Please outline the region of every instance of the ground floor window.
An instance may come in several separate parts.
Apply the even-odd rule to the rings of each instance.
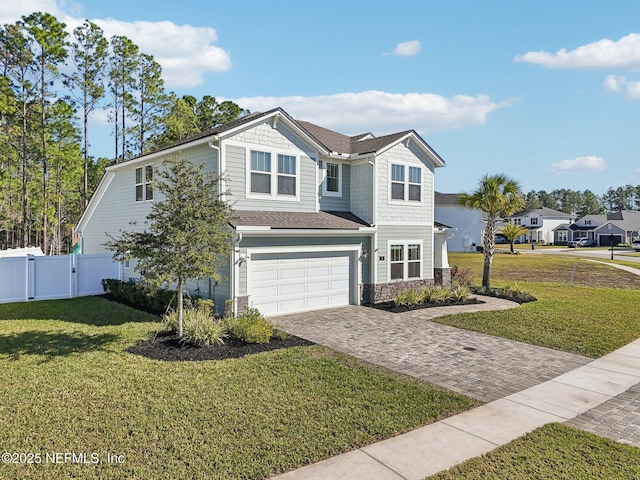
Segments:
[[[558,231],[557,234],[558,242],[567,242],[568,240],[568,232],[566,231]]]
[[[392,241],[389,245],[389,276],[390,280],[402,280],[417,279],[421,278],[422,266],[422,241]]]

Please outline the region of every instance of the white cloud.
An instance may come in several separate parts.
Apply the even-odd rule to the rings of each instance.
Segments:
[[[613,92],[623,92],[625,98],[632,100],[640,100],[640,81],[633,81],[629,80],[624,76],[608,75],[603,83],[603,87],[606,91]]]
[[[228,52],[214,44],[218,39],[216,30],[209,27],[196,27],[189,25],[177,25],[170,21],[153,22],[143,21],[127,22],[109,18],[91,20],[103,29],[107,39],[116,34],[126,36],[139,46],[141,52],[151,54],[162,67],[165,84],[169,89],[185,88],[198,86],[204,84],[204,75],[208,72],[216,72],[227,71],[231,66],[231,60]],[[0,20],[4,23],[16,22],[21,16],[37,11],[47,11],[60,20],[66,24],[69,32],[84,22],[81,7],[71,1],[57,0],[0,0]]]
[[[607,165],[605,161],[601,157],[593,156],[585,156],[570,160],[564,160],[552,164],[552,172],[558,174],[578,173],[597,172],[606,169]]]
[[[607,38],[578,47],[570,52],[563,48],[554,53],[544,51],[530,52],[515,57],[514,61],[520,63],[529,63],[542,65],[548,68],[563,69],[596,69],[619,68],[640,68],[640,34],[632,33],[615,42]]]
[[[418,54],[422,48],[420,40],[412,40],[414,41],[400,42],[391,53],[391,54],[395,56],[414,56]]]
[[[486,123],[488,114],[500,108],[512,105],[519,100],[511,99],[501,102],[495,102],[485,95],[470,96],[458,95],[449,98],[429,93],[417,93],[395,94],[378,91],[365,91],[354,93],[342,93],[312,97],[295,96],[287,97],[248,97],[232,99],[238,104],[253,111],[266,111],[280,106],[296,119],[309,121],[330,129],[351,135],[371,131],[379,135],[410,129],[414,129],[421,133],[428,133],[440,130],[460,128],[470,125],[480,125]]]

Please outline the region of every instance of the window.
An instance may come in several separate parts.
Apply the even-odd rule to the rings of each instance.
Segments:
[[[296,156],[278,154],[278,195],[289,195],[296,196]]]
[[[337,195],[341,194],[341,175],[342,165],[334,163],[327,163],[326,168],[325,193],[330,195],[332,194]]]
[[[250,150],[250,161],[248,165],[249,175],[247,179],[247,194],[257,194],[261,196],[268,195],[274,198],[279,197],[284,199],[291,198],[295,200],[298,194],[298,161],[296,155],[278,154],[270,152]]]
[[[558,231],[557,234],[558,238],[558,242],[567,242],[568,240],[568,232],[566,231]]]
[[[517,218],[513,219],[513,224],[516,225],[521,225],[521,218]]]
[[[422,169],[419,167],[408,166],[397,164],[391,164],[391,200],[416,201],[422,201],[421,192],[422,181],[421,176]]]
[[[391,179],[391,198],[397,200],[404,200],[405,198],[404,190],[405,174],[405,167],[401,165],[392,164],[391,168],[392,172]]]
[[[591,225],[591,220],[585,220],[584,223],[586,225]]]
[[[394,242],[390,243],[389,260],[389,277],[391,281],[396,280],[404,280],[417,279],[421,278],[422,266],[422,242]]]
[[[136,201],[136,202],[140,202],[153,200],[153,164],[142,167],[135,168]]]
[[[271,194],[271,155],[269,152],[251,151],[251,193],[262,193]]]
[[[409,200],[416,201],[421,201],[421,169],[418,167],[409,167]]]
[[[537,217],[534,217],[530,218],[530,225],[538,225],[538,219]]]

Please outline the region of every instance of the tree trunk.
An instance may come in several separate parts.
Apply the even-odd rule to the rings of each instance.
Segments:
[[[180,278],[178,281],[177,289],[178,289],[177,305],[178,309],[178,326],[177,324],[179,338],[182,338],[183,334],[183,280]]]
[[[494,215],[488,214],[487,223],[485,230],[484,245],[484,260],[483,271],[482,286],[488,290],[491,288],[491,279],[490,281],[492,260],[495,248],[495,236],[497,219]]]

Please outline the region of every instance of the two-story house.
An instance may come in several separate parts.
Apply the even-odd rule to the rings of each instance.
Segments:
[[[254,307],[269,315],[335,306],[368,303],[391,298],[400,287],[418,286],[447,280],[446,240],[452,232],[434,223],[434,170],[445,165],[438,154],[413,130],[377,137],[369,133],[350,137],[304,121],[296,121],[279,107],[268,112],[252,114],[201,133],[169,147],[108,168],[76,229],[82,238],[83,254],[105,252],[106,233],[117,235],[120,230],[144,231],[152,203],[160,199],[153,188],[154,173],[168,156],[178,152],[192,161],[205,164],[207,169],[220,175],[224,200],[230,202],[235,214],[229,226],[233,233],[234,245],[228,262],[221,270],[225,280],[217,284],[211,281],[191,282],[188,288],[213,299],[219,309],[227,299],[233,299],[238,309]],[[135,277],[130,268],[126,276]]]
[[[526,227],[528,232],[518,240],[522,242],[529,242],[562,243],[562,238],[559,239],[557,230],[560,226],[573,223],[574,218],[572,215],[546,207],[539,207],[519,212],[509,217],[508,222]]]
[[[636,211],[622,210],[624,211],[613,212],[605,214],[591,214],[580,218],[568,228],[572,240],[576,240],[580,238],[587,238],[596,241],[597,245],[604,246],[617,245],[623,243],[630,243],[634,240],[640,237],[640,211]]]

